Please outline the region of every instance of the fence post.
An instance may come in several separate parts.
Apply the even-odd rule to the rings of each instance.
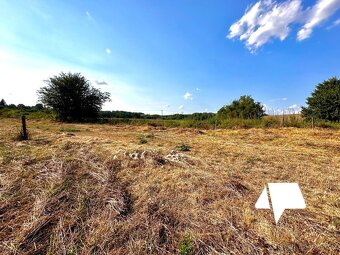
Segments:
[[[284,110],[282,113],[282,128],[284,125]]]
[[[26,119],[25,115],[22,115],[22,138],[23,140],[27,140],[28,138],[27,130],[26,125]]]

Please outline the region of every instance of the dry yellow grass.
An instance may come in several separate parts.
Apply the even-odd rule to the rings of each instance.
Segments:
[[[285,128],[281,129],[254,129],[197,131],[193,129],[159,129],[142,126],[118,126],[87,124],[66,124],[44,121],[28,121],[31,140],[21,142],[13,140],[20,127],[20,122],[12,119],[0,119],[0,254],[180,254],[262,254],[339,254],[340,201],[339,196],[340,134],[338,130]],[[271,210],[255,210],[254,205],[264,186],[267,182],[298,182],[307,205],[305,210],[286,210],[276,226]],[[189,145],[192,151],[182,152],[176,147],[182,143]],[[147,137],[147,143],[139,144],[141,136]]]

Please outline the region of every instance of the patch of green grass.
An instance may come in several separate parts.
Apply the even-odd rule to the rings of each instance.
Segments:
[[[149,139],[151,139],[155,138],[155,135],[152,133],[149,134],[148,133],[145,137]]]
[[[139,144],[145,144],[149,141],[143,136],[141,136],[139,139]]]
[[[262,160],[261,159],[254,157],[250,157],[248,158],[247,158],[246,162],[248,163],[246,164],[253,165],[257,162]]]
[[[82,204],[83,208],[89,208],[91,203],[91,197],[87,196],[83,196],[85,197],[82,197]]]
[[[191,240],[190,236],[186,236],[180,243],[180,249],[179,247],[180,253],[180,255],[186,255],[190,254],[191,248],[192,250]]]
[[[333,220],[333,225],[337,228],[339,228],[340,226],[340,218],[339,217],[335,217]]]
[[[56,236],[53,232],[50,236],[49,245],[46,255],[53,255],[53,247],[55,246],[56,240]]]
[[[66,253],[68,255],[74,255],[78,254],[78,248],[75,246],[73,246],[69,248]]]
[[[178,144],[178,149],[183,152],[190,151],[191,149],[192,148],[188,145],[183,143],[179,145]]]
[[[62,128],[61,127],[60,132],[80,132],[81,130],[80,129],[72,128]]]

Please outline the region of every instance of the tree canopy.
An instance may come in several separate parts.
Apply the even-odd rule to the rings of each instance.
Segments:
[[[238,100],[234,100],[230,105],[226,105],[221,108],[218,112],[217,114],[218,118],[222,119],[229,118],[253,119],[260,118],[264,115],[264,112],[263,107],[260,102],[255,102],[253,98],[250,96],[243,95],[245,96],[241,96]]]
[[[332,121],[340,121],[340,80],[334,77],[323,82],[318,84],[315,89],[312,93],[310,97],[306,99],[307,107],[302,107],[302,112],[303,117],[309,119],[313,117],[319,119],[327,120]]]
[[[0,102],[0,107],[4,107],[7,106],[6,101],[3,99],[1,99]]]
[[[39,97],[39,101],[46,106],[53,109],[56,113],[59,120],[66,121],[79,121],[95,119],[97,118],[102,106],[105,102],[110,100],[110,94],[107,92],[103,92],[91,86],[90,82],[83,76],[79,73],[62,73],[57,76],[52,77],[45,81],[46,85],[38,90],[37,93]]]

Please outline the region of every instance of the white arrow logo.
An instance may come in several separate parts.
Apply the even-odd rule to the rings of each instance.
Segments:
[[[305,202],[298,184],[296,183],[268,183],[268,188],[269,188],[268,192],[265,186],[263,190],[255,205],[255,208],[260,209],[271,209],[270,204],[270,200],[271,200],[272,209],[274,214],[275,222],[277,223],[285,209],[304,209],[306,206]],[[268,193],[270,194],[270,199],[269,201]]]

